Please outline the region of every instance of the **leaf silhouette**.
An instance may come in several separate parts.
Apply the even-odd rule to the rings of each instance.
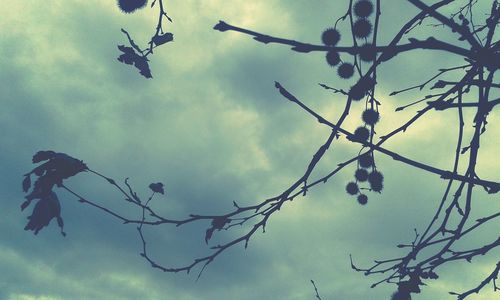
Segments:
[[[118,49],[123,53],[116,59],[124,64],[133,65],[140,71],[140,74],[146,78],[152,78],[151,72],[149,68],[148,60],[147,58],[136,53],[132,47],[128,47],[123,45],[118,45]]]
[[[56,153],[54,151],[50,151],[39,151],[33,156],[32,161],[33,163],[37,163],[43,161],[48,160],[54,157]]]
[[[58,224],[61,229],[61,234],[66,235],[63,231],[63,221],[60,215],[60,204],[56,194],[52,190],[55,185],[61,185],[64,179],[66,179],[88,169],[84,162],[63,153],[57,153],[53,151],[39,151],[33,157],[33,162],[36,163],[46,161],[26,174],[22,184],[24,193],[27,193],[31,186],[31,174],[38,176],[35,182],[31,193],[25,196],[26,200],[21,204],[21,210],[27,208],[33,200],[38,200],[33,211],[32,215],[28,217],[29,221],[24,230],[32,230],[36,234],[44,227],[48,225],[53,218],[57,219]]]
[[[153,43],[157,46],[159,46],[168,42],[173,41],[173,34],[168,32],[162,35],[155,35],[152,39]]]
[[[22,183],[23,191],[26,193],[29,189],[31,185],[31,179],[29,174],[27,174],[24,179]]]
[[[164,185],[160,182],[156,182],[158,183],[151,183],[149,186],[149,187],[153,192],[157,193],[164,194]]]
[[[230,222],[231,221],[227,218],[223,216],[219,216],[221,217],[215,217],[212,221],[211,225],[213,225],[208,229],[206,231],[205,238],[205,242],[208,243],[208,242],[211,238],[213,234],[213,233],[216,229],[219,230],[223,229],[224,225]]]
[[[205,239],[205,241],[208,245],[208,241],[211,239],[214,229],[213,227],[210,228],[206,230]]]
[[[40,198],[40,199],[35,206],[32,213],[28,218],[29,222],[25,227],[24,230],[29,230],[33,231],[36,236],[43,227],[49,226],[50,221],[54,218],[56,218],[59,226],[61,229],[61,233],[64,237],[65,234],[63,230],[63,221],[60,215],[61,210],[59,201],[56,194],[52,192],[48,194]]]
[[[229,223],[229,219],[228,219],[225,217],[217,217],[212,220],[212,224],[213,228],[218,229],[218,230],[222,229],[225,224],[228,223]]]

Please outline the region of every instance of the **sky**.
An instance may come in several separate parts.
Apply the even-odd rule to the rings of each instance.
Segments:
[[[342,15],[347,7],[339,1],[246,1],[194,0],[164,1],[173,22],[167,29],[174,33],[174,41],[157,49],[149,62],[154,79],[145,79],[132,67],[117,62],[118,46],[127,42],[119,28],[126,28],[140,45],[146,43],[156,24],[155,10],[147,8],[133,14],[122,14],[113,0],[8,1],[0,22],[0,126],[3,137],[0,146],[1,175],[0,188],[0,300],[111,299],[314,299],[313,278],[323,299],[388,299],[396,285],[369,286],[381,277],[367,277],[350,269],[349,253],[359,266],[370,266],[374,260],[405,254],[395,245],[412,241],[414,228],[421,229],[430,221],[446,184],[437,177],[378,154],[376,163],[386,179],[382,194],[369,194],[369,204],[361,206],[345,192],[345,185],[352,180],[354,166],[347,167],[335,177],[286,205],[267,222],[266,233],[256,232],[246,249],[240,244],[218,257],[196,281],[199,268],[190,274],[169,274],[151,268],[139,255],[141,245],[134,225],[125,225],[98,210],[82,204],[66,192],[58,190],[67,236],[62,238],[54,221],[36,236],[23,230],[31,208],[19,211],[24,198],[21,187],[22,175],[32,169],[31,156],[39,150],[55,150],[81,159],[90,167],[122,183],[126,177],[140,196],[149,197],[149,182],[164,182],[167,195],[154,200],[152,206],[173,219],[195,214],[222,214],[232,210],[232,201],[250,205],[279,194],[302,175],[315,150],[326,140],[330,130],[276,92],[273,82],[277,81],[313,109],[332,121],[340,115],[346,98],[320,88],[319,83],[347,89],[351,83],[340,80],[335,71],[326,64],[323,53],[300,54],[278,44],[263,45],[239,33],[212,30],[218,21],[281,37],[319,44],[321,32]],[[395,108],[418,99],[419,92],[389,97],[389,92],[420,83],[439,69],[464,63],[460,57],[434,51],[417,51],[413,54],[401,54],[380,68],[376,96],[382,103],[378,132],[387,133],[415,114],[419,106],[396,113]],[[456,113],[450,111],[431,113],[404,133],[385,144],[388,149],[444,169],[451,169],[456,136]],[[211,252],[204,242],[206,223],[197,225],[152,227],[145,230],[154,257],[165,266],[183,266]],[[491,272],[498,258],[498,249],[470,264],[460,262],[439,268],[440,280],[429,282],[416,300],[455,299],[447,293],[472,288]],[[87,197],[137,219],[141,212],[127,205],[119,194],[103,180],[83,172],[65,183]],[[482,178],[499,182],[500,161],[493,159],[499,148],[494,139],[500,134],[494,110],[490,115],[477,167]],[[402,23],[418,11],[405,1],[383,1],[380,42],[388,42]],[[320,163],[312,177],[319,178],[359,151],[359,147],[341,137]],[[497,195],[489,196],[477,188],[474,216],[480,217],[500,208]],[[457,36],[440,27],[426,25],[414,33],[416,37],[436,36],[459,45]],[[491,240],[498,231],[498,221],[465,242],[469,246]],[[350,131],[359,126],[363,106],[357,103],[344,125]],[[494,299],[491,286],[468,300]],[[469,134],[472,114],[466,113]],[[490,1],[481,1],[480,12]],[[231,238],[231,233],[222,233],[220,237]]]

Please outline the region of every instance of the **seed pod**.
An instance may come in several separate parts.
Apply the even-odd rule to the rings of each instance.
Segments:
[[[363,205],[367,204],[368,198],[365,194],[360,194],[359,196],[358,194],[357,200],[359,204]]]
[[[144,8],[147,3],[147,0],[118,0],[118,6],[122,12],[127,13],[132,13],[138,9]]]
[[[359,127],[355,130],[354,134],[354,138],[353,136],[352,140],[360,142],[367,141],[370,135],[370,131],[365,127]]]
[[[368,0],[361,0],[357,2],[356,2],[354,6],[354,11],[355,15],[361,18],[365,18],[369,16],[373,13],[374,8],[372,3]]]
[[[370,22],[366,19],[358,19],[353,25],[353,34],[358,38],[365,38],[369,36],[371,34],[372,30],[372,26]]]
[[[338,67],[337,72],[340,77],[344,79],[347,79],[353,76],[354,72],[354,67],[352,64],[348,63],[343,63]]]
[[[358,185],[354,182],[349,182],[346,186],[346,190],[348,194],[352,195],[356,195],[359,191],[359,189]]]
[[[379,121],[380,115],[376,110],[370,108],[370,109],[365,110],[362,115],[362,118],[365,123],[369,125],[374,125]]]
[[[340,56],[338,52],[334,51],[328,51],[326,55],[326,60],[329,65],[333,67],[340,63]]]
[[[322,40],[323,44],[330,46],[335,46],[339,41],[341,37],[341,36],[338,30],[333,28],[327,28],[322,34]]]
[[[363,182],[367,180],[368,178],[368,171],[364,169],[357,169],[355,173],[355,177],[357,181]]]

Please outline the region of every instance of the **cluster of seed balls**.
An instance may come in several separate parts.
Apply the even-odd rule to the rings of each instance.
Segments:
[[[358,160],[358,167],[355,173],[355,181],[347,183],[346,192],[351,195],[357,195],[357,199],[360,204],[365,205],[368,200],[367,195],[361,193],[358,183],[363,182],[368,182],[370,189],[376,192],[381,192],[383,188],[383,174],[376,170],[372,153],[367,153],[360,156]],[[352,26],[352,32],[355,37],[359,39],[365,39],[369,37],[372,32],[372,25],[368,18],[374,13],[374,7],[371,1],[367,0],[359,0],[354,4],[353,9],[356,19]],[[366,127],[375,125],[379,120],[380,116],[378,111],[369,107],[363,112],[362,117],[365,125],[357,128],[350,139],[357,142],[366,142],[370,137],[370,130]],[[339,51],[331,50],[326,53],[326,60],[329,65],[333,67],[337,66],[337,74],[344,79],[350,79],[354,74],[354,68],[353,64],[346,62],[341,62]],[[362,77],[349,89],[349,97],[354,101],[359,101],[364,99],[375,83],[372,77]],[[341,38],[340,32],[335,28],[327,28],[322,35],[322,41],[324,45],[335,47]],[[361,61],[368,62],[373,62],[376,58],[376,52],[371,43],[367,42],[360,46],[358,54]]]
[[[368,202],[368,196],[361,193],[358,183],[367,181],[372,191],[380,193],[384,187],[384,177],[375,167],[375,161],[373,157],[373,153],[369,152],[358,157],[358,167],[354,175],[355,180],[348,183],[345,189],[349,195],[357,196],[359,204],[364,205]],[[379,112],[371,108],[367,108],[360,117],[366,125],[358,127],[354,132],[354,136],[351,140],[366,142],[370,137],[370,130],[365,126],[373,126],[380,120],[380,116]]]
[[[366,39],[372,32],[372,25],[368,18],[374,12],[374,5],[368,0],[359,0],[354,4],[353,11],[357,18],[352,27],[352,31],[355,37],[361,39]],[[329,65],[333,67],[338,65],[337,72],[340,77],[344,79],[350,79],[354,74],[354,67],[351,63],[341,62],[340,56],[337,51],[332,50],[327,52],[326,56],[326,60]],[[322,34],[322,41],[325,46],[336,46],[341,38],[340,32],[335,28],[327,28]],[[360,47],[359,56],[362,61],[371,62],[376,58],[376,53],[371,44],[366,43]]]
[[[357,195],[357,199],[360,204],[363,205],[367,204],[368,199],[367,195],[361,193],[358,183],[368,181],[370,189],[375,192],[381,192],[383,188],[383,174],[376,170],[374,160],[373,153],[369,152],[358,157],[358,167],[354,175],[355,181],[348,183],[346,187],[347,193],[354,196]],[[353,136],[349,139],[359,142],[366,142],[370,137],[370,131],[367,127],[372,127],[380,120],[380,115],[378,111],[371,108],[366,108],[362,114],[362,119],[365,124],[364,126],[360,126],[355,130]]]
[[[357,195],[357,199],[360,204],[363,205],[367,204],[368,199],[367,195],[361,193],[358,183],[368,182],[370,189],[375,192],[381,192],[383,188],[383,177],[382,173],[376,170],[373,154],[372,152],[359,156],[357,169],[354,175],[355,181],[349,182],[346,186],[347,193],[354,196]],[[364,126],[373,126],[379,121],[380,117],[379,112],[371,108],[367,108],[362,114],[362,119],[366,125],[357,128],[354,133],[352,140],[363,141],[367,141],[370,135],[370,131]]]

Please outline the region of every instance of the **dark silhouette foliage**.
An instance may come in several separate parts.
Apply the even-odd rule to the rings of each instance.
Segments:
[[[151,72],[149,68],[148,59],[144,56],[137,54],[133,48],[122,45],[118,45],[118,49],[123,52],[117,59],[124,64],[133,65],[139,70],[140,74],[147,78],[152,78]]]
[[[158,7],[158,15],[159,13],[156,29],[149,42],[147,48],[143,49],[137,45],[128,32],[124,29],[120,29],[126,36],[130,46],[120,45],[117,48],[123,53],[118,57],[118,61],[122,62],[122,63],[135,66],[139,71],[141,75],[147,78],[153,78],[148,63],[148,56],[152,55],[155,48],[167,43],[173,41],[173,34],[164,30],[165,19],[172,23],[172,19],[168,16],[163,3],[164,0],[153,0],[151,4],[151,8]],[[147,0],[118,0],[118,6],[124,13],[131,13],[146,6]]]
[[[33,188],[20,208],[25,209],[33,199],[38,201],[25,229],[38,232],[56,218],[62,231],[60,205],[54,192],[54,188],[63,188],[78,198],[81,203],[90,205],[125,223],[136,225],[142,248],[140,254],[151,266],[165,272],[189,272],[194,268],[200,268],[199,276],[212,261],[231,247],[240,244],[247,246],[250,239],[260,229],[264,230],[268,220],[284,205],[306,194],[311,189],[325,183],[345,168],[352,166],[355,180],[347,183],[345,191],[356,198],[359,205],[367,205],[369,193],[381,193],[384,188],[384,176],[379,170],[378,155],[384,155],[417,170],[435,175],[446,184],[443,195],[437,198],[437,210],[422,231],[415,230],[415,237],[410,243],[397,245],[406,252],[401,257],[379,260],[369,267],[358,267],[350,256],[351,268],[366,275],[383,277],[371,287],[384,283],[393,284],[396,290],[390,299],[397,300],[410,299],[424,287],[439,279],[438,270],[451,263],[473,262],[476,257],[488,255],[500,245],[500,239],[495,231],[491,240],[478,247],[472,248],[458,242],[484,226],[499,220],[500,212],[494,211],[478,219],[471,218],[471,210],[478,205],[473,192],[479,189],[496,196],[500,190],[500,182],[482,178],[476,169],[481,141],[485,138],[490,114],[500,102],[495,93],[500,86],[495,80],[495,73],[500,67],[500,46],[497,29],[500,18],[500,3],[496,0],[487,1],[490,8],[489,14],[479,16],[473,13],[478,1],[464,0],[460,6],[453,0],[434,1],[430,5],[418,0],[403,1],[409,6],[418,9],[414,17],[399,25],[396,33],[381,45],[379,40],[382,11],[380,0],[345,0],[349,8],[322,35],[322,44],[318,45],[271,36],[220,21],[213,29],[223,32],[232,31],[250,36],[258,43],[284,45],[299,53],[325,52],[328,66],[337,66],[338,75],[349,82],[349,91],[323,84],[319,85],[345,101],[342,113],[336,120],[330,120],[315,111],[288,90],[279,82],[275,82],[276,92],[322,125],[330,129],[330,133],[313,154],[303,173],[282,192],[277,195],[248,206],[241,206],[235,201],[227,212],[216,215],[191,214],[188,218],[178,220],[161,216],[149,204],[156,194],[164,194],[164,184],[154,183],[149,186],[153,193],[145,202],[138,196],[126,179],[123,184],[90,169],[81,161],[64,154],[51,151],[39,151],[33,158],[34,163],[45,162],[25,175],[22,185],[24,192],[28,193],[31,187],[31,175],[38,176]],[[394,113],[419,105],[412,117],[386,134],[380,136],[376,130],[380,118],[379,107],[383,103],[376,85],[383,79],[377,71],[380,66],[396,57],[415,50],[440,51],[460,58],[463,64],[445,68],[436,65],[435,74],[429,79],[424,77],[417,85],[390,92],[389,97],[411,92],[422,93],[421,98],[397,108]],[[433,112],[437,114],[450,109],[456,114],[456,123],[449,126],[458,134],[455,150],[449,155],[454,158],[451,166],[446,169],[419,161],[388,149],[384,143],[399,135]],[[179,226],[194,222],[206,224],[204,242],[210,244],[214,235],[223,230],[230,230],[236,226],[244,228],[243,233],[234,235],[210,247],[210,253],[180,267],[165,267],[151,257],[142,229],[165,224]],[[142,218],[130,219],[95,203],[66,186],[63,181],[84,171],[99,176],[115,188],[126,201],[134,205],[142,211]],[[149,54],[153,54],[153,48],[172,40],[172,36],[162,30],[162,18],[167,17],[161,0],[157,0],[160,12],[158,27],[146,50],[141,50],[126,32],[131,47],[118,46],[123,53],[118,60],[136,66],[146,78],[149,73],[143,71]],[[316,178],[312,177],[317,165],[334,144],[346,140],[359,147],[350,158],[333,166],[328,174]],[[500,260],[487,277],[478,281],[477,286],[463,292],[449,292],[459,300],[464,299],[490,285],[497,291],[497,282],[500,265]],[[441,40],[438,36],[420,37],[413,32],[432,21],[431,25],[448,30],[456,40]],[[355,115],[360,125],[353,133],[344,127],[352,107],[357,105],[364,111],[361,120]],[[335,28],[340,21],[348,24],[352,41],[341,41],[340,34]],[[340,55],[351,56],[353,64],[340,59]],[[443,80],[445,75],[453,75],[454,81]],[[311,281],[318,299],[319,293],[315,283]],[[464,133],[467,125],[472,133],[468,136]],[[362,38],[364,44],[359,46],[357,38]]]
[[[162,194],[163,196],[164,194],[164,187],[163,183],[159,182],[155,183],[151,183],[149,186],[149,187],[153,192]]]
[[[51,220],[55,218],[61,230],[61,234],[65,235],[63,228],[63,220],[60,214],[61,210],[60,203],[56,194],[53,190],[54,186],[62,186],[64,180],[69,178],[79,173],[87,170],[87,166],[81,161],[73,158],[63,153],[57,153],[53,151],[39,151],[32,158],[33,163],[43,163],[24,175],[25,177],[22,184],[23,190],[27,194],[24,201],[21,206],[21,211],[29,206],[33,200],[37,201],[33,210],[32,215],[28,216],[29,221],[24,229],[34,231],[35,236],[44,227],[48,226]],[[30,193],[28,193],[31,188],[31,176],[38,176]]]
[[[52,191],[40,197],[33,210],[32,215],[28,216],[29,221],[24,230],[33,230],[36,236],[40,230],[44,227],[48,226],[52,219],[56,219],[58,224],[61,229],[61,234],[65,236],[63,229],[64,226],[62,217],[60,216],[61,210],[60,204],[56,194]]]

